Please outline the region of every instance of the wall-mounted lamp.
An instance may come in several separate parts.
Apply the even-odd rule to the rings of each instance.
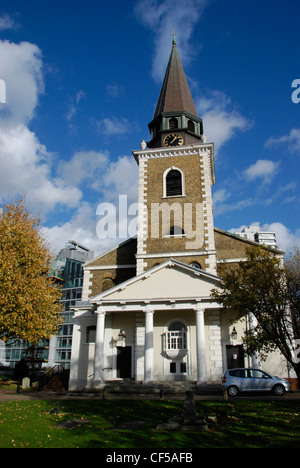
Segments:
[[[231,336],[232,340],[236,340],[237,338],[237,332],[235,327],[233,327],[231,334]]]
[[[120,330],[120,331],[117,337],[115,338],[112,337],[110,342],[110,346],[113,348],[114,347],[124,347],[125,345],[126,332],[124,330]]]
[[[120,330],[119,334],[118,335],[118,341],[120,341],[122,343],[126,342],[125,341],[126,336],[126,332],[124,330]]]

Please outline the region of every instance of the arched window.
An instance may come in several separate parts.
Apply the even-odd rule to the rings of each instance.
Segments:
[[[174,117],[172,117],[169,122],[169,125],[170,129],[177,129],[178,127],[178,120]]]
[[[182,172],[177,169],[170,169],[166,176],[166,196],[179,196],[183,195],[183,189]]]
[[[191,266],[197,269],[201,269],[201,265],[197,262],[191,262],[190,265]]]
[[[181,236],[185,234],[184,230],[179,226],[172,226],[170,229],[168,234],[166,235],[172,237],[178,236]]]
[[[112,279],[108,277],[106,278],[104,278],[102,282],[102,292],[103,292],[111,288],[115,285],[113,279]]]
[[[193,121],[191,120],[189,120],[188,123],[188,130],[194,133],[195,133],[195,125]]]
[[[177,321],[179,322],[173,322],[169,327],[167,333],[167,338],[166,342],[167,350],[186,350],[187,348],[187,328],[184,323]]]

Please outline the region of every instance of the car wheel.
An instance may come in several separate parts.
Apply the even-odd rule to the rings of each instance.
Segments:
[[[285,389],[283,385],[279,384],[278,384],[274,386],[273,391],[274,395],[279,396],[283,396],[285,392]]]
[[[238,392],[238,388],[235,386],[230,386],[227,390],[229,396],[233,397],[237,396]]]

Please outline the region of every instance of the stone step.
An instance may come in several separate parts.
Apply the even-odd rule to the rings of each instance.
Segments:
[[[141,382],[115,381],[110,382],[106,382],[101,389],[97,390],[93,389],[88,389],[82,392],[68,392],[71,394],[90,394],[105,393],[107,396],[112,395],[132,395],[133,397],[136,395],[179,395],[183,396],[187,391],[191,391],[196,395],[213,395],[222,394],[222,389],[221,384],[211,383],[203,384],[199,385],[195,382],[155,382],[151,384],[144,384]]]

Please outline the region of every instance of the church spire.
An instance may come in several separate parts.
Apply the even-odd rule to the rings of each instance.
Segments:
[[[152,121],[149,125],[152,139],[147,145],[151,147],[163,146],[162,138],[158,138],[166,131],[175,129],[182,130],[187,134],[193,134],[194,138],[185,138],[185,144],[195,144],[194,139],[199,140],[203,132],[202,121],[198,116],[182,64],[178,51],[176,41],[175,34],[173,34],[172,49],[166,71],[164,79]]]
[[[197,112],[195,107],[189,87],[178,51],[174,34],[172,43],[173,45],[163,83],[154,116],[155,119],[159,113],[166,112],[185,111],[197,116]]]

